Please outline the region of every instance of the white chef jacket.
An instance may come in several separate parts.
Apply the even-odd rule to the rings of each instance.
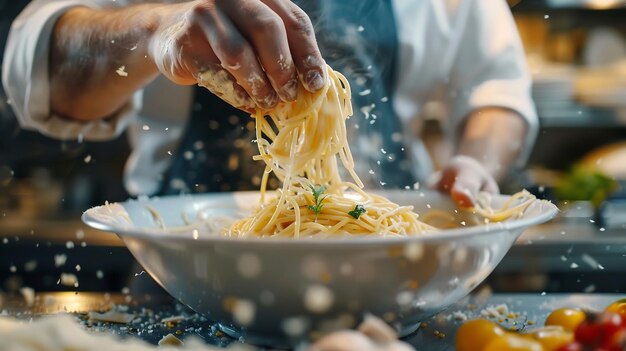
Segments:
[[[484,107],[500,107],[510,109],[520,114],[527,122],[528,131],[517,166],[523,164],[536,137],[538,126],[537,116],[530,94],[530,76],[526,66],[523,50],[510,10],[504,0],[392,0],[398,34],[399,48],[393,107],[403,126],[403,138],[420,167],[413,167],[418,179],[431,170],[424,161],[427,156],[419,141],[420,113],[425,103],[436,99],[447,108],[447,130],[451,137],[457,132],[457,127],[472,111]],[[13,109],[23,128],[37,130],[45,135],[66,140],[74,139],[94,141],[112,139],[128,128],[133,150],[126,166],[124,180],[129,193],[152,195],[160,189],[161,175],[168,167],[192,110],[192,87],[178,86],[161,77],[140,91],[118,112],[103,120],[88,122],[70,121],[50,112],[50,89],[48,71],[49,43],[54,24],[60,15],[69,8],[77,6],[88,6],[96,8],[116,7],[149,1],[134,0],[33,0],[13,23],[4,54],[2,82]],[[362,27],[367,31],[367,22]]]

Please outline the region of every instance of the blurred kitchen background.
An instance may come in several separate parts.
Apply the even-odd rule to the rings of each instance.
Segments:
[[[534,78],[533,93],[541,123],[541,131],[525,170],[511,175],[503,187],[505,192],[514,192],[524,187],[543,197],[559,202],[562,212],[554,221],[525,233],[486,283],[495,291],[574,292],[626,292],[626,227],[626,195],[623,191],[626,180],[626,0],[509,0],[526,50],[528,63]],[[80,214],[87,208],[109,201],[124,201],[128,196],[122,185],[122,169],[129,153],[128,139],[125,134],[112,142],[92,143],[82,141],[60,142],[19,128],[6,98],[0,87],[0,291],[12,291],[27,285],[37,290],[120,291],[138,279],[148,279],[116,236],[91,230],[80,224]],[[428,119],[424,131],[424,139],[437,163],[441,164],[450,152],[450,146],[442,141],[439,125],[438,107],[425,108]],[[79,281],[60,281],[61,273],[72,273]],[[8,23],[2,22],[0,31],[8,31]]]

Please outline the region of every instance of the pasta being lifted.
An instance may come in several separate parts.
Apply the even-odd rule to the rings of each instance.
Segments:
[[[352,114],[349,83],[343,75],[327,66],[328,79],[324,88],[316,93],[310,93],[300,86],[297,101],[280,105],[265,116],[265,112],[258,112],[253,116],[256,120],[256,139],[260,154],[254,159],[264,161],[266,166],[261,183],[261,204],[252,216],[236,221],[227,232],[232,236],[269,236],[296,237],[317,234],[349,234],[364,235],[371,234],[396,236],[411,235],[437,230],[420,221],[412,206],[400,206],[380,196],[369,194],[362,190],[363,184],[355,172],[353,159],[347,140],[346,121]],[[268,176],[272,171],[283,184],[274,198],[265,201]],[[342,181],[339,172],[338,159],[351,177],[353,182]]]
[[[363,184],[355,172],[353,159],[347,140],[346,120],[352,115],[350,87],[345,77],[327,66],[328,81],[324,88],[316,93],[310,93],[300,85],[297,102],[283,103],[270,112],[259,111],[253,116],[256,121],[256,137],[259,153],[254,159],[264,161],[266,166],[261,183],[261,203],[252,216],[235,221],[227,231],[227,235],[239,237],[252,236],[268,236],[295,237],[315,235],[335,235],[340,234],[394,236],[416,235],[438,230],[419,219],[412,206],[400,206],[381,196],[366,193],[362,190]],[[499,209],[491,208],[489,194],[479,194],[474,207],[466,210],[486,220],[495,222],[521,216],[535,199],[530,193],[523,191],[514,195]],[[283,184],[274,197],[266,201],[266,187],[270,173],[274,173]],[[344,182],[340,177],[338,160],[347,171],[354,182]],[[447,223],[446,227],[454,226],[454,223]]]

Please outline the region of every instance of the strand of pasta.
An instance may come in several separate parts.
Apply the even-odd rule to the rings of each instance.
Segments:
[[[363,184],[354,170],[354,162],[347,140],[346,119],[352,115],[351,94],[349,83],[343,75],[327,67],[328,82],[318,93],[309,93],[300,86],[297,101],[280,105],[268,113],[261,111],[255,114],[257,146],[260,154],[253,159],[265,162],[266,168],[261,181],[261,204],[252,216],[236,221],[227,232],[232,236],[263,236],[294,237],[317,234],[392,235],[415,235],[436,229],[419,221],[411,206],[399,206],[380,196],[368,194],[362,190]],[[265,199],[268,174],[273,172],[283,185],[272,199]],[[324,191],[317,211],[310,210],[317,200],[311,192],[311,187],[323,186]],[[343,182],[339,174],[339,161],[352,178],[352,182]],[[356,216],[349,214],[359,204],[366,210]]]

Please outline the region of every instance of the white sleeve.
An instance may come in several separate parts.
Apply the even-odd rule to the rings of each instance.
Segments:
[[[47,136],[66,140],[81,137],[92,140],[104,140],[114,138],[123,131],[131,118],[135,115],[141,100],[140,93],[115,114],[104,120],[88,122],[71,121],[50,112],[50,89],[48,69],[49,44],[54,26],[58,18],[70,8],[78,6],[99,7],[104,1],[59,0],[55,1],[35,0],[30,3],[14,21],[11,28],[4,54],[2,81],[8,98],[22,128],[37,130]]]
[[[517,161],[517,166],[523,166],[531,150],[538,132],[538,121],[534,104],[531,97],[531,77],[527,68],[523,48],[511,12],[504,0],[467,0],[463,5],[465,12],[456,23],[455,34],[458,46],[455,58],[451,68],[449,94],[451,113],[451,133],[458,133],[458,127],[474,110],[485,107],[500,107],[513,110],[523,117],[527,123],[528,131],[522,153]]]

